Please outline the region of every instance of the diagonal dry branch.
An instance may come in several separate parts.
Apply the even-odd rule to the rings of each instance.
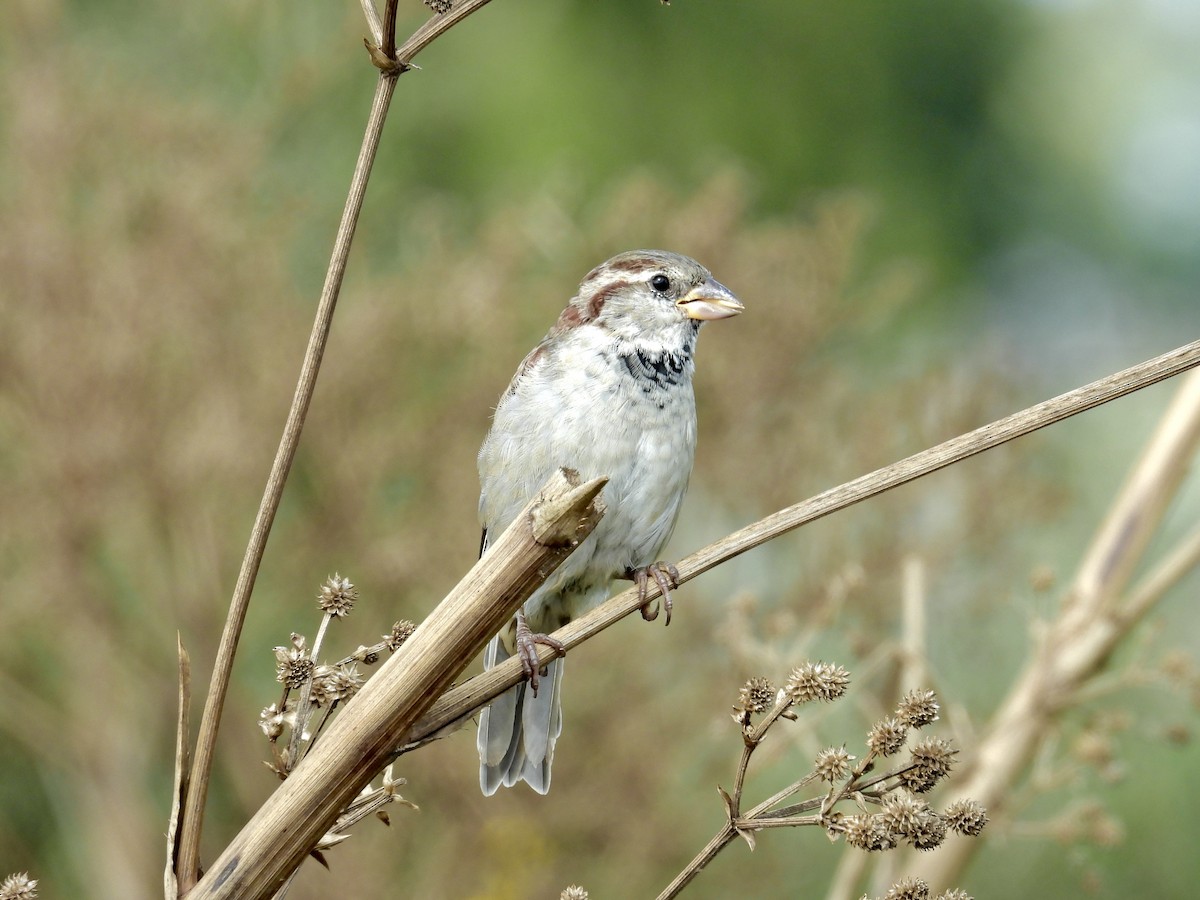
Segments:
[[[1131,578],[1200,447],[1200,373],[1191,374],[1183,383],[1099,529],[1063,599],[1057,617],[1040,630],[1030,658],[990,722],[974,753],[974,760],[955,783],[955,798],[969,796],[992,810],[1004,807],[1004,801],[1053,729],[1057,717],[1077,703],[1087,682],[1101,671],[1116,648],[1174,583],[1200,560],[1200,537],[1190,534],[1138,584],[1130,588]],[[957,881],[978,848],[967,841],[948,840],[938,851],[909,860],[906,871],[938,887]]]
[[[603,503],[596,497],[607,479],[599,478],[581,485],[577,474],[561,469],[394,655],[390,657],[330,724],[299,764],[219,856],[188,896],[190,900],[256,900],[269,897],[301,862],[342,811],[387,763],[400,736],[482,649],[529,596],[593,530],[603,514]]]
[[[689,555],[677,564],[681,584],[751,549],[803,525],[999,445],[1200,365],[1200,340],[1038,404],[841,485],[764,518]],[[447,691],[410,730],[401,753],[434,738],[447,727],[471,714],[521,679],[520,668],[513,659]],[[641,607],[637,589],[630,589],[613,597],[600,606],[556,632],[554,636],[569,649],[578,645]],[[539,657],[544,664],[555,655],[555,651],[538,646]],[[651,583],[648,597],[656,597],[658,589]]]

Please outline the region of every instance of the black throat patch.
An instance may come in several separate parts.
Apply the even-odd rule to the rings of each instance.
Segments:
[[[690,344],[681,351],[654,353],[639,349],[627,354],[622,354],[618,357],[629,373],[646,391],[677,385],[686,380],[688,376],[688,365],[690,361]]]

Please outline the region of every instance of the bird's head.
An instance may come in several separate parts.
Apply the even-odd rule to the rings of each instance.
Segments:
[[[670,252],[655,250],[636,250],[617,255],[594,269],[587,275],[559,322],[560,328],[592,323],[611,332],[621,343],[675,346],[689,342],[701,322],[735,316],[745,308],[729,289],[715,280],[707,269],[691,258]]]

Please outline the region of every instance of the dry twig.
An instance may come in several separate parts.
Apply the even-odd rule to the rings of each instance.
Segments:
[[[1026,409],[826,491],[811,498],[766,517],[687,556],[677,564],[681,584],[753,548],[808,523],[1021,436],[1170,377],[1200,364],[1200,342],[1195,342]],[[518,661],[510,660],[449,690],[410,731],[401,751],[409,750],[436,737],[454,723],[474,713],[522,678]],[[640,608],[638,589],[632,588],[613,597],[600,606],[554,633],[569,650]],[[538,648],[543,664],[553,656],[547,648]],[[658,587],[651,583],[648,597],[657,597]]]
[[[387,0],[382,27],[375,15],[366,15],[376,43],[366,42],[371,58],[380,72],[365,132],[335,241],[295,393],[240,568],[217,653],[201,719],[191,769],[185,784],[177,847],[170,854],[179,860],[176,871],[179,894],[187,893],[196,882],[199,866],[199,848],[209,781],[219,725],[232,670],[233,661],[261,561],[312,398],[347,263],[349,252],[398,75],[409,69],[413,57],[451,27],[485,5],[489,0],[463,0],[452,11],[432,17],[395,52],[395,21],[397,0]]]
[[[580,484],[577,474],[561,469],[450,593],[330,724],[292,773],[229,844],[189,895],[190,900],[257,900],[270,896],[315,846],[364,785],[385,766],[398,739],[527,598],[594,528],[604,511],[597,497],[606,479]]]
[[[1058,716],[1079,702],[1081,689],[1102,670],[1113,651],[1172,585],[1200,560],[1200,535],[1188,535],[1141,583],[1130,586],[1131,577],[1190,465],[1200,441],[1200,376],[1197,372],[1184,382],[1096,535],[1069,589],[1065,593],[1057,618],[1041,628],[1031,657],[991,722],[957,788],[992,809],[998,809],[1038,752]],[[906,870],[936,887],[958,878],[974,853],[972,842],[949,842],[938,853],[911,860]]]

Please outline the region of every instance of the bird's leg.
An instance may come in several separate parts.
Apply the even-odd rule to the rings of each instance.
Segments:
[[[641,613],[645,621],[654,621],[658,615],[658,606],[645,600],[648,592],[649,579],[653,578],[661,592],[662,606],[666,613],[665,624],[670,625],[673,604],[671,591],[679,586],[679,571],[673,564],[658,561],[643,567],[627,569],[624,577],[635,582],[639,592],[639,598],[642,602]]]
[[[523,609],[516,612],[516,644],[523,671],[535,696],[537,695],[539,683],[539,668],[536,644],[542,644],[552,648],[565,656],[566,648],[562,642],[544,633],[533,633],[529,627]]]

